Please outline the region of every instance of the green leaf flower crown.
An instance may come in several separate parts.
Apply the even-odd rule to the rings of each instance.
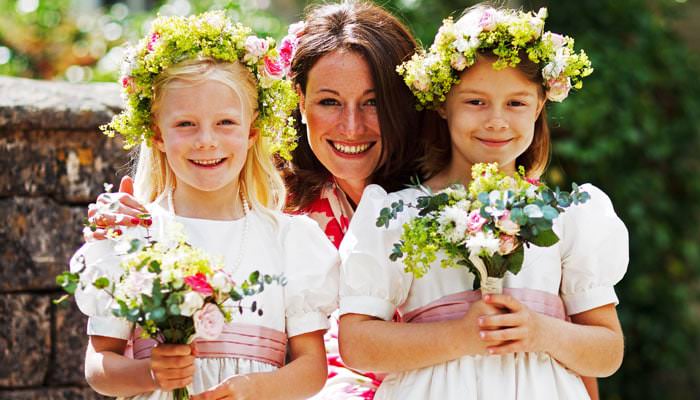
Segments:
[[[170,67],[188,59],[209,58],[226,62],[239,62],[251,71],[256,80],[258,89],[258,116],[255,125],[270,142],[271,151],[279,154],[286,159],[291,159],[291,152],[296,146],[296,134],[291,113],[297,105],[297,97],[290,80],[284,79],[288,68],[285,58],[281,57],[272,38],[261,39],[254,35],[251,29],[240,24],[233,24],[221,10],[188,17],[158,17],[152,24],[151,32],[134,46],[128,47],[122,67],[120,82],[122,87],[122,97],[126,104],[124,111],[113,118],[109,124],[99,127],[105,134],[111,137],[118,133],[124,137],[125,148],[129,149],[153,137],[154,133],[151,127],[151,110],[153,98],[153,84],[157,76]]]
[[[584,51],[574,52],[574,40],[570,37],[544,31],[544,25],[547,14],[546,8],[541,8],[537,14],[509,9],[499,10],[489,7],[480,6],[471,10],[455,23],[451,17],[444,20],[429,50],[416,53],[411,59],[398,66],[397,70],[418,100],[420,109],[424,107],[434,109],[444,102],[452,86],[459,82],[459,73],[475,63],[478,54],[490,52],[498,58],[492,66],[496,69],[514,67],[521,62],[519,55],[523,50],[529,59],[540,66],[548,100],[560,102],[566,98],[571,88],[581,89],[582,79],[592,73],[591,63]]]

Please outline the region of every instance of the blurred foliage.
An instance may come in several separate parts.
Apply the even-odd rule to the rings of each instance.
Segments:
[[[550,1],[549,29],[572,34],[579,46],[587,51],[597,71],[586,81],[582,91],[571,96],[571,100],[551,107],[554,149],[553,172],[568,180],[595,182],[609,194],[630,232],[630,261],[627,275],[616,289],[620,298],[619,312],[626,339],[626,354],[622,369],[609,379],[601,381],[603,399],[697,399],[700,392],[700,205],[700,80],[700,61],[670,29],[671,22],[690,5],[673,1],[623,0],[598,0],[590,2]]]
[[[134,42],[144,35],[148,29],[150,21],[157,15],[183,15],[215,9],[226,9],[231,17],[252,27],[258,34],[279,37],[286,31],[286,23],[260,7],[266,3],[253,0],[233,1],[213,0],[198,0],[194,1],[180,0],[154,1],[156,7],[148,11],[131,10],[125,3],[119,2],[107,7],[85,7],[83,0],[0,0],[0,74],[41,79],[66,79],[70,81],[116,81],[123,54],[123,44],[128,41]]]
[[[548,29],[575,37],[577,46],[587,51],[597,71],[565,103],[549,105],[554,145],[549,180],[565,187],[571,181],[595,183],[609,194],[630,232],[630,261],[628,273],[617,289],[621,304],[618,308],[626,339],[626,355],[622,368],[611,378],[600,380],[602,399],[695,399],[700,391],[700,180],[700,61],[672,31],[672,23],[692,5],[680,0],[525,1],[500,3],[521,3],[527,9],[549,6]],[[251,0],[236,2],[209,0],[191,1],[181,0],[155,1],[156,9],[138,14],[121,3],[89,13],[75,11],[70,0],[0,0],[0,74],[49,79],[54,77],[72,80],[114,80],[121,56],[121,43],[140,37],[157,11],[166,16],[226,7],[233,17],[252,26],[258,33],[280,38],[286,26],[271,14],[270,2]],[[460,14],[464,7],[475,3],[455,0],[388,0],[380,3],[406,21],[424,45],[429,45],[443,17]],[[298,11],[303,8],[304,1],[296,1]]]

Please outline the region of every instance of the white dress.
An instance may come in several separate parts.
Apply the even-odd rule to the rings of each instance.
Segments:
[[[414,208],[404,212],[386,228],[374,225],[381,209],[400,199],[413,203],[421,193],[414,188],[388,194],[377,185],[370,185],[366,189],[341,247],[340,314],[355,313],[391,320],[396,309],[404,315],[452,294],[473,290],[473,276],[464,269],[441,269],[438,259],[424,277],[417,279],[405,272],[402,262],[390,262],[389,255],[395,242],[399,240],[403,223],[415,214]],[[516,276],[507,272],[503,288],[526,288],[561,296],[568,316],[618,302],[613,286],[621,279],[626,270],[628,259],[628,232],[615,213],[608,197],[596,187],[587,184],[581,187],[592,196],[586,204],[571,207],[555,223],[554,229],[561,241],[549,248],[526,247],[523,268]],[[408,400],[443,399],[477,400],[540,399],[589,399],[581,378],[545,353],[516,353],[499,356],[466,356],[444,363],[407,372],[388,374],[376,394],[375,400],[393,399]]]
[[[275,212],[276,226],[263,214],[254,210],[249,213],[245,249],[239,268],[233,268],[238,256],[245,224],[243,219],[224,221],[198,219],[175,216],[155,203],[148,206],[153,219],[151,234],[156,240],[163,236],[172,220],[184,226],[187,242],[206,251],[210,256],[223,256],[224,264],[236,282],[242,282],[252,271],[259,270],[261,274],[283,274],[287,280],[287,285],[267,285],[262,293],[243,301],[249,303],[255,300],[264,313],[262,317],[253,312],[233,313],[233,324],[242,323],[260,326],[286,333],[288,337],[329,328],[328,316],[337,308],[339,254],[314,221],[304,216],[291,216]],[[221,382],[231,376],[254,372],[271,371],[277,368],[274,364],[242,358],[196,358],[195,363],[196,370],[189,394],[197,394]],[[111,301],[107,296],[78,291],[75,296],[79,307],[88,317],[87,335],[106,336],[128,340],[133,328],[128,322],[112,316],[109,310]],[[89,265],[109,273],[119,268],[112,241],[101,241],[85,244],[71,259],[71,270],[80,269],[77,260],[82,254]],[[164,400],[172,398],[169,392],[156,391],[133,397],[135,399]]]

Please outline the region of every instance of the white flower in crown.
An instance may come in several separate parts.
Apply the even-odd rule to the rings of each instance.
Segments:
[[[303,21],[298,21],[298,22],[291,24],[288,29],[288,35],[294,35],[298,37],[303,33],[305,26],[305,22]]]
[[[562,74],[565,70],[568,62],[569,54],[569,49],[565,47],[557,49],[556,54],[552,60],[542,69],[542,74],[543,78],[547,81],[558,79]]]
[[[257,63],[261,57],[265,55],[269,48],[269,42],[265,39],[259,38],[256,36],[249,36],[246,38],[245,45],[246,53],[244,57],[244,62],[249,63]]]
[[[543,36],[543,41],[547,41],[547,42],[551,43],[555,51],[560,49],[566,46],[567,42],[566,38],[562,35],[556,33],[550,32],[546,32]]]
[[[206,13],[203,21],[210,25],[212,27],[218,30],[223,30],[231,25],[224,16],[223,14],[219,13]]]
[[[457,36],[465,36],[468,38],[478,37],[478,36],[483,30],[480,24],[480,21],[483,13],[473,11],[460,18],[454,25]],[[496,10],[490,9],[494,11]]]
[[[484,10],[479,20],[479,24],[480,28],[484,31],[493,31],[496,27],[498,23],[498,12],[494,9],[489,8]]]

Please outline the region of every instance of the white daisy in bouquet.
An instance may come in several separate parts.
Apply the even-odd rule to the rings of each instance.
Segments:
[[[560,240],[552,228],[555,219],[570,206],[586,202],[591,197],[574,183],[571,192],[551,189],[538,180],[527,178],[523,167],[511,176],[499,171],[497,163],[486,164],[481,163],[473,165],[471,173],[472,179],[468,187],[454,185],[434,193],[429,188],[418,186],[426,195],[418,197],[416,204],[405,204],[400,200],[381,210],[377,222],[378,227],[386,227],[407,207],[416,209],[418,214],[403,225],[403,231],[399,242],[395,243],[390,258],[393,262],[402,258],[406,270],[419,279],[426,273],[439,254],[444,255],[440,260],[441,267],[465,267],[475,275],[475,288],[480,287],[483,293],[500,293],[505,272],[516,274],[521,270],[524,258],[524,247],[532,244],[542,247],[552,246]]]

